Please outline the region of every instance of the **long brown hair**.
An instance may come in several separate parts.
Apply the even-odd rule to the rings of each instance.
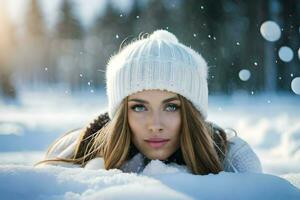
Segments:
[[[185,162],[189,169],[195,174],[200,174],[217,173],[223,170],[222,163],[225,153],[226,147],[226,137],[225,133],[218,135],[212,131],[214,131],[211,124],[206,122],[200,112],[194,107],[192,103],[183,97],[184,96],[178,95],[181,102],[181,116],[182,120],[181,137],[181,149],[183,156]]]
[[[62,161],[63,162],[70,162],[84,166],[90,160],[96,157],[103,157],[105,169],[120,168],[126,160],[130,159],[129,152],[132,145],[131,140],[131,131],[128,122],[128,96],[121,103],[113,119],[109,120],[107,113],[99,116],[99,117],[82,131],[75,150],[73,154],[70,158],[60,158],[45,160],[38,163],[37,164]],[[226,153],[227,140],[224,130],[215,126],[211,122],[206,122],[199,111],[195,108],[191,102],[181,95],[178,95],[181,103],[181,119],[182,123],[181,127],[180,146],[183,160],[190,171],[195,174],[200,174],[217,173],[223,170],[222,164]],[[51,153],[53,145],[48,149],[48,154]]]

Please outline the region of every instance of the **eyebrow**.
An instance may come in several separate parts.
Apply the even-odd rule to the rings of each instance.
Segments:
[[[142,103],[149,104],[149,102],[145,100],[141,99],[134,98],[132,99],[127,100],[130,102],[131,101],[139,102]],[[176,96],[169,98],[163,100],[162,103],[166,103],[174,100],[178,100],[180,99]]]

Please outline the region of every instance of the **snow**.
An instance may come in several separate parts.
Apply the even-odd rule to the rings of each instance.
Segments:
[[[285,62],[289,62],[293,59],[294,55],[294,54],[291,48],[287,46],[284,46],[280,48],[278,54],[280,59]]]
[[[243,81],[248,81],[251,75],[250,71],[246,69],[242,69],[239,73],[239,78]]]
[[[296,196],[284,197],[288,195],[299,195],[299,190],[295,189],[292,184],[300,189],[300,112],[300,98],[297,94],[289,96],[285,95],[261,94],[256,91],[249,95],[241,93],[230,96],[209,96],[209,102],[208,121],[212,121],[225,128],[230,127],[236,130],[239,136],[248,142],[257,154],[262,163],[264,174],[242,174],[222,173],[218,175],[196,176],[188,173],[187,169],[174,164],[166,166],[158,160],[150,162],[141,174],[125,174],[118,170],[94,170],[76,168],[68,169],[60,167],[32,168],[33,164],[42,159],[48,145],[63,133],[69,130],[84,126],[98,115],[106,110],[107,103],[104,90],[96,90],[92,94],[88,88],[85,92],[71,92],[65,95],[65,89],[48,88],[37,90],[20,90],[18,103],[8,103],[0,100],[0,185],[1,199],[95,199],[100,197],[106,199],[128,199],[144,197],[143,199],[232,199],[297,199]],[[94,164],[101,165],[100,161]]]
[[[292,80],[291,84],[291,88],[294,93],[300,95],[300,77],[296,77]]]
[[[22,151],[20,152],[1,152],[0,154],[0,158],[1,162],[0,166],[3,165],[12,165],[10,164],[16,165],[20,165],[31,166],[43,158],[45,152],[39,151]]]
[[[153,160],[147,165],[143,171],[143,174],[146,175],[150,176],[164,174],[177,173],[181,171],[184,172],[188,173],[189,171],[185,166],[181,166],[174,163],[172,163],[168,165],[163,164],[161,161],[157,160]]]
[[[261,25],[260,29],[261,35],[268,41],[272,42],[276,41],[280,38],[281,34],[280,28],[278,24],[276,22],[272,21],[266,21]]]
[[[208,120],[215,122],[224,128],[229,127],[233,128],[237,131],[238,135],[248,142],[253,148],[261,160],[264,172],[279,175],[289,173],[300,173],[300,141],[295,139],[300,137],[300,113],[298,112],[300,109],[300,100],[298,96],[291,97],[283,96],[276,96],[268,94],[260,96],[256,94],[249,97],[242,95],[237,95],[230,97],[210,97]]]
[[[159,161],[151,161],[142,174],[128,173],[123,173],[119,170],[115,169],[111,170],[90,170],[79,168],[67,168],[50,166],[41,168],[35,168],[23,166],[0,166],[0,190],[2,198],[11,200],[18,199],[30,200],[41,199],[112,199],[120,199],[124,200],[129,199],[179,199],[183,200],[192,199],[261,199],[284,199],[295,200],[300,198],[300,190],[282,178],[266,174],[254,174],[249,173],[241,174],[229,173],[223,172],[217,175],[210,174],[205,176],[195,175],[186,172],[181,168],[174,166],[168,166]]]

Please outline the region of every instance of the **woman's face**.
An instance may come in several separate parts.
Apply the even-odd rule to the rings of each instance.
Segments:
[[[180,110],[180,101],[177,94],[159,90],[147,90],[129,96],[128,101],[128,116],[129,124],[132,134],[132,142],[141,153],[150,159],[154,159],[165,160],[177,150],[181,144],[179,139],[181,123]]]

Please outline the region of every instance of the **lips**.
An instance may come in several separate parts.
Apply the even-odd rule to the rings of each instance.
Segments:
[[[155,148],[159,148],[166,144],[169,140],[170,139],[156,138],[151,138],[146,140],[145,140],[151,147]]]

